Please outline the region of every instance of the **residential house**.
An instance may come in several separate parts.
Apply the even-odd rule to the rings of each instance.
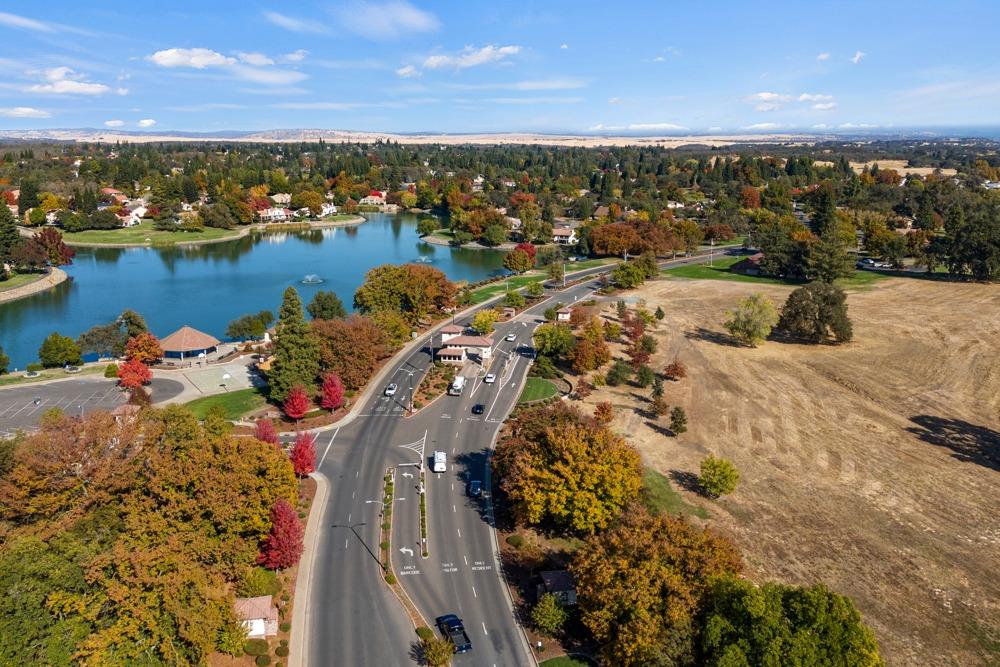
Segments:
[[[516,187],[516,183],[513,179],[505,178],[500,181],[501,185],[506,188],[512,188]]]
[[[282,222],[286,221],[292,216],[292,212],[286,208],[281,208],[273,207],[271,208],[263,209],[257,212],[258,217],[260,221],[268,223],[273,222]]]
[[[765,254],[759,252],[744,258],[730,267],[730,272],[735,273],[752,276],[761,275],[761,269],[760,264]]]
[[[383,191],[375,190],[371,190],[367,196],[363,197],[359,200],[358,204],[362,206],[381,206],[386,203],[385,199],[386,193]]]
[[[505,222],[508,228],[512,231],[519,231],[521,228],[523,223],[520,218],[509,216],[505,216]]]
[[[610,211],[609,207],[605,205],[600,206],[596,207],[591,217],[594,219],[601,219],[610,216]]]
[[[553,594],[563,606],[572,606],[577,604],[577,595],[574,580],[571,573],[566,570],[558,570],[556,571],[544,571],[539,574],[541,581],[536,588],[536,599],[540,599],[544,594]]]
[[[326,217],[336,215],[338,211],[337,205],[327,202],[322,204],[321,208],[320,217]]]
[[[247,631],[248,638],[259,639],[276,636],[278,632],[279,618],[278,611],[272,600],[271,596],[266,595],[250,598],[236,598],[234,605],[235,616],[240,620]]]
[[[307,207],[303,207],[295,210],[293,215],[297,218],[309,218],[311,215],[311,210]]]
[[[681,209],[685,208],[685,204],[680,202],[674,201],[667,201],[667,209]]]
[[[555,243],[565,245],[572,245],[578,243],[578,238],[575,229],[567,227],[554,228],[552,232],[552,242]]]
[[[485,181],[485,178],[481,175],[477,175],[472,181],[472,192],[482,192]]]
[[[1000,190],[1000,181],[987,181],[984,183],[984,187],[989,190]]]
[[[276,204],[282,207],[286,207],[290,205],[292,196],[288,193],[277,193],[270,196],[270,199]]]

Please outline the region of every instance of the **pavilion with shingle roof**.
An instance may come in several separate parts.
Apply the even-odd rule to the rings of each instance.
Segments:
[[[212,336],[186,325],[162,339],[160,343],[165,357],[182,359],[207,355],[215,351],[220,341]]]

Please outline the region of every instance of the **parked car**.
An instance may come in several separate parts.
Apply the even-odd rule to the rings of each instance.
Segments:
[[[477,415],[482,415],[485,410],[484,404],[475,404],[472,409],[472,414]]]
[[[517,337],[516,333],[512,332],[510,333],[509,333],[505,336],[505,340],[509,342],[511,341],[515,341]]]
[[[496,380],[496,375],[492,373],[488,374],[484,377],[484,383],[489,384],[493,384]]]
[[[455,653],[465,653],[472,650],[471,640],[465,630],[462,620],[454,614],[449,614],[436,618],[436,624],[439,630],[445,638],[452,642],[455,648]]]
[[[479,480],[472,480],[468,482],[466,490],[469,497],[473,498],[477,498],[481,497],[482,493],[482,482]]]
[[[398,389],[397,385],[395,383],[391,383],[384,389],[384,396],[394,396]]]

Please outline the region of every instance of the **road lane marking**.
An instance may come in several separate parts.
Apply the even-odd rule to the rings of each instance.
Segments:
[[[474,597],[478,598],[478,596],[476,592],[475,588],[473,585],[472,589],[474,596]]]
[[[458,533],[459,538],[461,538],[461,533],[460,529],[456,529]]]
[[[457,512],[456,507],[453,503],[453,513],[456,512]]]
[[[345,539],[345,551],[348,547],[348,539]]]
[[[488,632],[484,622],[482,622],[482,626],[484,631],[484,634],[488,635]]]
[[[347,522],[350,524],[351,522],[352,515],[353,514],[349,513],[348,520]]]
[[[316,468],[321,468],[324,461],[331,447],[334,440],[339,432],[340,428],[337,428],[334,433],[329,442]]]

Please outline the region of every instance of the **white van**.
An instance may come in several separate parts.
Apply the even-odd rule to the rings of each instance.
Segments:
[[[433,464],[432,471],[435,473],[441,473],[446,472],[447,462],[447,457],[445,452],[435,451],[433,457]]]
[[[456,396],[461,395],[464,389],[467,380],[466,377],[460,375],[455,377],[450,387],[449,386],[448,394]]]

